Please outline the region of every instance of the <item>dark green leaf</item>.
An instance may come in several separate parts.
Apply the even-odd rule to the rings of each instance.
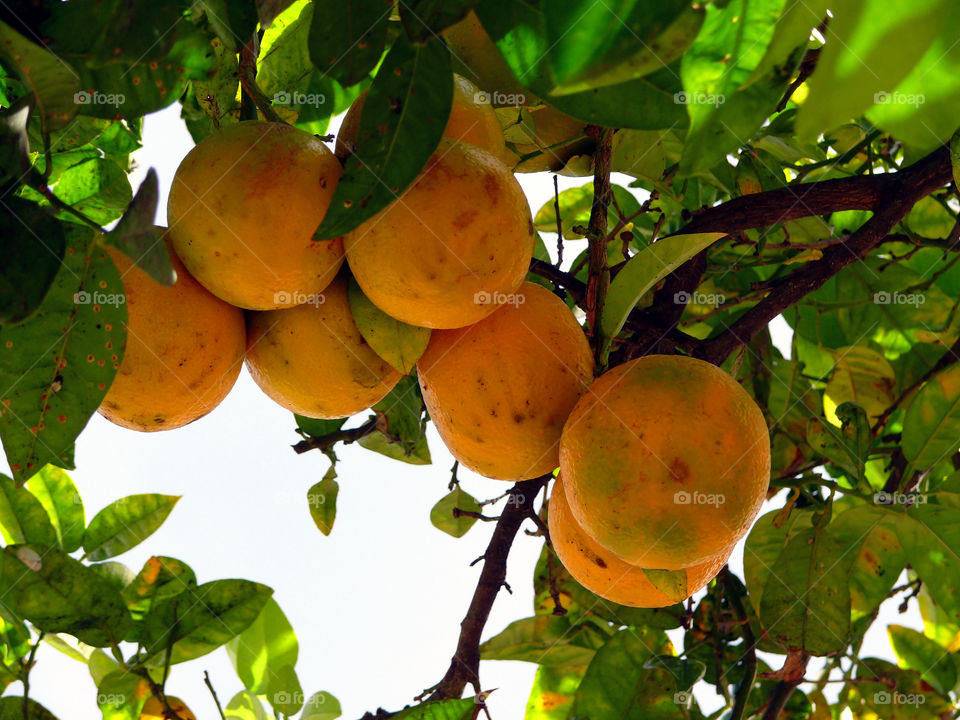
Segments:
[[[79,80],[76,71],[61,58],[27,39],[0,21],[0,58],[14,69],[26,87],[32,92],[43,128],[63,127],[77,114],[78,106],[75,100],[75,94],[79,89]]]
[[[4,261],[0,269],[0,324],[18,323],[28,318],[37,310],[55,279],[64,253],[64,234],[59,223],[37,205],[17,197],[5,197],[0,205],[0,232],[4,239]]]
[[[405,0],[399,4],[401,20],[408,36],[415,42],[424,42],[432,36],[439,35],[443,30],[465,18],[468,13],[479,0]]]
[[[467,493],[458,484],[453,490],[438,501],[430,511],[430,520],[434,527],[456,538],[463,537],[475,523],[477,518],[466,515],[458,515],[453,512],[457,510],[480,513],[482,509],[474,497]]]
[[[769,584],[778,559],[789,541],[799,533],[810,529],[812,522],[812,512],[808,510],[793,510],[786,519],[780,518],[780,510],[774,510],[763,515],[756,521],[747,538],[744,550],[744,580],[755,611],[759,611],[765,589]]]
[[[80,548],[85,527],[85,516],[82,500],[70,476],[62,469],[52,465],[48,465],[43,468],[27,482],[27,488],[39,501],[49,517],[57,536],[57,543],[63,551],[70,553]]]
[[[106,243],[119,249],[125,254],[141,269],[159,283],[170,286],[175,282],[176,276],[168,250],[163,238],[163,230],[154,225],[159,193],[156,171],[150,167],[143,182],[115,228],[105,238]]]
[[[71,233],[62,265],[39,310],[21,324],[0,327],[0,386],[8,389],[0,399],[0,436],[15,479],[21,483],[48,463],[71,468],[74,441],[102,400],[121,360],[125,341],[126,308],[122,285],[118,273],[104,250],[92,248],[90,232],[77,230]]]
[[[226,649],[237,674],[245,688],[256,694],[267,694],[270,676],[278,672],[284,666],[294,666],[297,660],[299,647],[296,635],[286,616],[274,599],[270,598],[259,615],[253,623],[228,643]]]
[[[161,556],[154,556],[148,559],[138,574],[124,589],[122,594],[130,610],[138,617],[148,611],[153,603],[173,597],[186,591],[194,591],[197,586],[195,572],[183,562],[173,558]]]
[[[58,549],[39,545],[12,545],[4,548],[0,561],[0,586],[5,588],[4,601],[17,613],[43,631],[54,633],[63,632],[74,636],[82,642],[97,647],[105,647],[122,639],[129,628],[131,619],[118,590],[107,580]]]
[[[0,720],[23,720],[22,697],[14,696],[0,697]],[[31,699],[28,699],[29,717],[33,720],[58,720],[54,715],[39,703]]]
[[[638,629],[619,632],[598,651],[589,665],[577,691],[572,712],[572,717],[589,717],[593,720],[667,720],[677,717],[678,709],[675,697],[679,692],[676,678],[666,669],[652,669],[644,666],[653,656],[666,653],[669,642],[661,631]]]
[[[683,659],[669,655],[657,655],[648,659],[645,663],[645,667],[649,669],[656,669],[661,668],[666,670],[675,678],[678,691],[685,692],[689,690],[704,677],[706,670],[705,664],[697,660]]]
[[[423,415],[423,402],[418,382],[413,376],[405,376],[384,399],[371,408],[377,413],[377,430],[360,438],[357,443],[365,448],[404,462],[417,465],[430,464],[431,458],[426,439]]]
[[[452,103],[453,86],[449,52],[441,40],[433,38],[422,45],[414,46],[402,35],[387,54],[367,95],[358,130],[357,150],[348,160],[325,217],[313,239],[326,240],[343,235],[373,216],[400,196],[415,179],[439,144]]]
[[[332,530],[336,515],[336,504],[339,490],[339,486],[335,479],[337,475],[335,465],[331,465],[324,478],[309,489],[307,495],[309,512],[315,524],[322,534],[328,536]]]
[[[847,547],[827,530],[814,527],[799,532],[789,539],[771,569],[759,607],[759,618],[767,633],[776,641],[788,649],[801,649],[813,655],[823,655],[838,651],[845,647],[850,626],[850,598],[847,580],[849,569],[855,557],[854,548]]]
[[[692,8],[689,0],[616,0],[612,2],[587,4],[574,0],[556,0],[543,5],[544,21],[550,52],[551,69],[559,90],[566,94],[629,80],[660,69],[679,57],[693,40],[703,20],[703,8]]]
[[[428,701],[406,709],[392,716],[393,720],[471,720],[476,709],[476,700],[471,698],[453,699],[433,701]]]
[[[410,373],[428,345],[431,334],[431,329],[413,326],[392,318],[376,306],[368,299],[354,279],[350,279],[348,294],[352,316],[363,338],[377,354],[403,375]]]
[[[347,87],[364,79],[379,61],[386,41],[386,31],[392,5],[381,0],[315,0],[313,18],[310,28],[309,41],[310,57],[315,67]]]
[[[298,430],[310,437],[321,437],[337,431],[345,424],[347,419],[339,419],[333,420],[309,418],[301,415],[294,414]]]
[[[137,545],[154,532],[162,525],[180,497],[155,494],[139,494],[122,498],[105,507],[92,518],[84,534],[83,547],[86,557],[93,561],[98,561],[121,554]]]
[[[144,619],[141,640],[146,657],[162,664],[168,645],[172,645],[171,663],[175,664],[202,656],[225,644],[248,627],[259,615],[273,591],[269,587],[246,580],[218,580],[192,588],[156,604]]]
[[[539,665],[586,666],[606,638],[595,628],[588,624],[573,627],[565,616],[538,615],[513,622],[500,633],[484,642],[480,647],[482,660],[508,660],[532,662]]]

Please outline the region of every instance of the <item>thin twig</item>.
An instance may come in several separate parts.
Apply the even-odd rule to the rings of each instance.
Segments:
[[[210,692],[216,705],[218,712],[222,720],[226,720],[223,710],[215,690],[210,679],[208,671],[204,669],[204,681]]]

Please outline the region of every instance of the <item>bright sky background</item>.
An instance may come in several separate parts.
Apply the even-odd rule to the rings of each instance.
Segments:
[[[380,707],[396,711],[444,676],[481,567],[468,564],[483,553],[493,527],[478,522],[464,538],[454,540],[429,524],[430,507],[446,493],[452,459],[430,424],[428,438],[434,462],[430,467],[410,466],[354,446],[338,449],[340,490],[336,524],[330,537],[323,537],[310,520],[305,496],[308,488],[322,477],[329,463],[319,451],[297,456],[289,447],[298,440],[292,414],[267,399],[244,370],[232,392],[212,414],[182,429],[157,433],[139,433],[117,427],[96,414],[78,441],[74,478],[85,504],[87,520],[109,502],[129,494],[155,492],[184,496],[160,530],[119,560],[135,571],[153,554],[177,557],[193,567],[200,583],[223,578],[244,578],[268,584],[301,640],[297,670],[306,696],[325,689],[340,699],[347,720]],[[85,667],[45,644],[31,677],[31,695],[63,720],[97,720],[96,688]],[[135,155],[139,167],[131,179],[136,188],[148,167],[157,168],[162,193],[158,221],[165,225],[166,198],[176,167],[193,145],[175,104],[144,119],[144,148]],[[242,687],[224,650],[172,668],[166,690],[184,699],[201,720],[218,717],[202,678],[207,669],[223,705]],[[511,552],[507,577],[514,594],[499,593],[484,637],[500,632],[509,622],[532,614],[532,572],[543,541],[520,534]],[[487,701],[494,720],[521,719],[536,666],[518,662],[485,662],[480,670],[484,689],[499,688]],[[915,604],[905,616],[896,614],[896,600],[887,602],[865,645],[869,653],[892,660],[883,627],[891,622],[921,627]],[[534,212],[554,194],[551,174],[518,175]],[[510,485],[459,470],[464,489],[481,500],[499,495]],[[707,712],[720,706],[710,687],[695,692]],[[774,338],[788,353],[790,334],[778,318]],[[567,242],[565,258],[575,258],[586,242]],[[590,178],[559,178],[561,189],[585,184]],[[742,575],[742,541],[729,564]],[[675,645],[682,647],[682,634],[671,632]],[[7,694],[21,693],[18,683]]]

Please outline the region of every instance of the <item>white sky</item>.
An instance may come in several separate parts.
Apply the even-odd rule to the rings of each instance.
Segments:
[[[173,556],[191,564],[201,582],[236,576],[268,584],[301,640],[297,670],[305,695],[325,689],[340,699],[347,720],[380,707],[396,711],[443,676],[456,644],[460,623],[475,587],[481,566],[468,567],[485,549],[493,525],[478,522],[464,538],[454,539],[431,527],[428,511],[445,492],[453,460],[430,425],[428,437],[434,463],[427,467],[409,466],[354,446],[338,449],[340,490],[336,524],[330,537],[323,537],[310,520],[305,494],[323,476],[329,462],[319,451],[297,456],[289,447],[298,439],[292,415],[269,400],[243,371],[232,393],[212,414],[179,430],[143,434],[117,427],[96,414],[78,441],[74,479],[83,498],[88,520],[107,503],[129,494],[154,492],[184,495],[166,523],[153,536],[118,560],[137,571],[151,554]],[[97,720],[96,688],[85,666],[44,645],[31,678],[31,695],[63,720]],[[139,167],[131,179],[136,189],[148,167],[157,168],[161,193],[158,221],[165,224],[166,197],[177,165],[193,145],[175,105],[145,118],[144,147],[136,156]],[[218,717],[202,679],[207,669],[223,705],[242,687],[223,649],[202,658],[173,667],[166,690],[184,699],[200,719]],[[520,534],[511,552],[507,577],[514,594],[499,593],[484,635],[490,637],[512,621],[532,614],[532,574],[542,540]],[[499,688],[487,701],[494,720],[521,719],[536,666],[518,662],[485,662],[480,670],[484,689]],[[921,627],[916,607],[898,616],[895,601],[886,604],[866,643],[868,653],[891,659],[884,628],[890,622]],[[518,175],[534,212],[554,194],[551,174]],[[464,489],[481,500],[501,494],[510,485],[459,470]],[[707,712],[720,706],[710,687],[695,693]],[[789,352],[788,330],[778,319],[774,338]],[[587,183],[589,178],[559,178],[561,190]],[[574,258],[586,243],[568,241],[564,258]],[[735,572],[742,575],[742,542],[730,562]],[[682,645],[679,633],[671,633],[678,648]],[[21,693],[18,683],[7,694]]]

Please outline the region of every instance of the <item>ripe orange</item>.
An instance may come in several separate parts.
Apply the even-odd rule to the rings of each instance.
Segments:
[[[515,161],[514,155],[507,149],[499,121],[485,93],[464,77],[454,74],[454,88],[451,112],[443,133],[443,137],[469,142],[486,150],[509,165]],[[366,91],[353,103],[344,117],[337,137],[335,155],[343,160],[356,150],[360,119],[366,98]]]
[[[649,580],[643,568],[625,562],[591,538],[576,521],[570,510],[562,481],[558,476],[551,494],[548,515],[548,524],[552,546],[564,567],[582,585],[595,594],[622,605],[651,608],[668,606],[675,603]],[[732,552],[732,547],[699,564],[685,569],[688,595],[692,595],[703,587],[722,569]]]
[[[128,315],[126,348],[117,373],[100,407],[100,413],[115,424],[141,431],[167,430],[183,426],[209,413],[225,398],[237,379],[244,356],[245,336],[243,312],[212,295],[193,278],[176,256],[172,257],[178,280],[168,288],[153,280],[120,251],[110,248],[109,253],[123,280]]]
[[[343,169],[331,151],[316,137],[286,124],[249,121],[230,126],[202,140],[184,159],[174,177],[168,204],[168,218],[174,247],[188,269],[210,292],[238,307],[261,310],[291,307],[308,301],[332,281],[343,261],[342,239],[314,242],[311,237],[323,218]]]
[[[598,378],[577,404],[564,427],[560,450],[560,464],[572,513],[585,532],[628,563],[663,569],[678,569],[703,563],[747,533],[761,506],[768,487],[770,467],[769,435],[762,412],[745,390],[725,372],[708,363],[690,357],[653,355],[622,364]]]
[[[560,171],[574,155],[591,154],[596,141],[585,135],[586,124],[561,112],[550,106],[544,105],[529,110],[530,124],[511,132],[511,139],[515,135],[524,138],[514,143],[514,155],[512,161],[515,172],[523,172]],[[540,153],[520,162],[520,157],[536,152]]]
[[[526,275],[536,240],[527,198],[508,167],[490,153],[474,145],[444,139],[414,184],[388,207],[344,237],[347,259],[354,276],[368,298],[386,313],[406,323],[433,328],[455,328],[472,324],[492,313],[497,305],[482,302],[486,298],[514,293]]]
[[[386,396],[402,376],[367,345],[353,320],[347,296],[347,283],[341,276],[326,288],[316,304],[306,304],[293,308],[248,314],[247,367],[258,386],[277,403],[293,412],[310,417],[327,419],[347,417],[368,408]]]
[[[166,720],[163,704],[154,697],[150,697],[146,702],[140,715],[139,720]],[[192,712],[180,699],[173,696],[167,696],[167,700],[171,708],[184,720],[196,720],[196,716]]]
[[[433,331],[427,350],[418,362],[419,381],[430,417],[451,453],[465,466],[485,476],[508,480],[525,480],[551,471],[558,465],[560,435],[566,418],[593,378],[593,358],[583,331],[565,303],[544,287],[526,281],[495,313],[466,328]]]

